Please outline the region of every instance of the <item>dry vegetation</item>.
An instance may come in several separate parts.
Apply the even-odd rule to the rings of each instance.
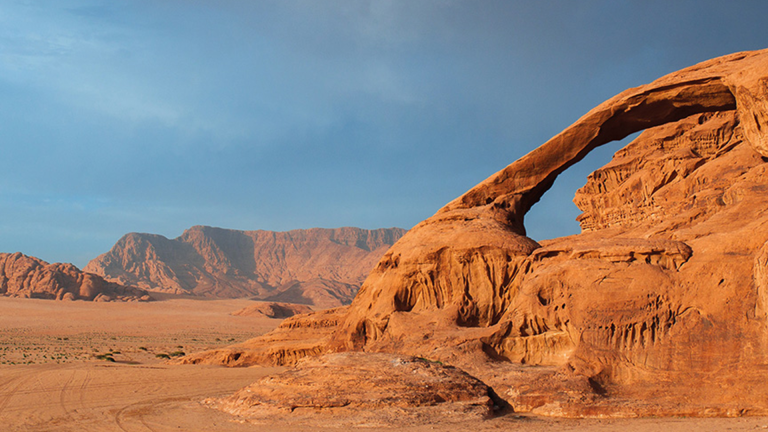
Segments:
[[[0,329],[0,365],[43,364],[54,363],[59,364],[92,360],[104,360],[132,364],[150,363],[155,359],[164,359],[183,355],[188,352],[192,352],[224,346],[242,340],[245,336],[241,334],[232,334],[216,333],[193,337],[188,333],[178,333],[154,336],[116,335],[100,332],[77,333],[70,336],[59,336],[35,334],[25,329]]]
[[[263,333],[276,326],[279,321],[258,317],[233,317],[228,314],[254,302],[242,300],[209,301],[177,300],[138,304],[104,304],[84,302],[57,302],[42,300],[2,298],[0,302],[0,365],[60,364],[96,360],[136,364],[152,363],[187,353],[229,345]]]

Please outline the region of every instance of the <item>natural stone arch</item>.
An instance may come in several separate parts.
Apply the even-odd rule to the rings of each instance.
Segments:
[[[582,159],[595,148],[612,141],[620,140],[633,133],[656,126],[677,121],[694,114],[737,109],[747,139],[760,154],[768,158],[768,144],[762,130],[768,130],[768,78],[761,75],[760,62],[765,63],[768,55],[765,51],[748,53],[738,53],[714,59],[663,77],[648,85],[626,90],[594,108],[572,125],[536,149],[485,180],[441,209],[438,214],[448,212],[489,206],[494,218],[507,223],[517,232],[524,235],[523,217],[552,185],[559,174]]]
[[[540,245],[525,235],[524,215],[552,185],[559,174],[582,159],[594,148],[645,129],[680,120],[698,113],[736,110],[742,122],[745,137],[759,153],[768,157],[768,148],[761,130],[767,130],[768,87],[762,73],[768,60],[768,51],[758,51],[717,58],[663,77],[647,85],[627,90],[594,108],[576,122],[538,148],[482,182],[438,211],[435,215],[417,225],[389,250],[371,273],[351,306],[349,315],[332,342],[337,349],[359,348],[383,336],[393,313],[438,309],[461,325],[488,326],[497,322],[517,293],[515,278],[525,272],[526,260]]]
[[[525,235],[522,216],[550,189],[558,175],[582,159],[595,148],[651,127],[680,120],[694,114],[736,109],[736,99],[720,78],[709,78],[690,81],[647,89],[643,87],[625,92],[595,108],[571,126],[536,149],[473,188],[441,209],[439,213],[490,205],[498,212],[499,208],[508,209],[509,214],[493,216],[510,224],[517,233]]]
[[[485,382],[518,412],[535,411],[555,415],[732,415],[768,413],[766,382],[768,343],[766,336],[766,246],[768,239],[768,50],[718,58],[667,76],[645,86],[623,92],[595,109],[538,149],[494,175],[413,228],[388,251],[369,276],[350,308],[324,311],[287,321],[277,331],[243,344],[202,354],[184,361],[231,364],[290,364],[302,357],[337,351],[359,350],[413,355],[461,367]],[[612,161],[594,173],[579,193],[593,213],[631,206],[658,214],[638,213],[585,225],[581,234],[536,243],[524,235],[523,216],[560,174],[597,146],[645,128],[638,138],[614,154]],[[651,186],[652,207],[635,199]]]

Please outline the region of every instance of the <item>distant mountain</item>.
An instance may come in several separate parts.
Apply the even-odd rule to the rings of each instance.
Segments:
[[[101,275],[107,280],[137,286],[149,291],[223,298],[251,297],[273,301],[287,301],[323,307],[332,307],[349,303],[376,262],[406,231],[399,228],[368,230],[348,227],[335,229],[318,228],[283,232],[263,231],[242,231],[200,226],[194,226],[175,239],[153,234],[130,233],[121,238],[110,251],[91,261],[84,270]]]
[[[146,291],[117,283],[105,281],[101,276],[81,271],[71,264],[64,264],[60,263],[50,264],[37,258],[18,253],[0,253],[0,295],[15,297],[66,300],[120,301],[146,300],[150,299]]]

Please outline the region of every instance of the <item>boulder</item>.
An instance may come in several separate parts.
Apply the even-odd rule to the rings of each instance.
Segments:
[[[240,417],[268,420],[271,425],[287,416],[293,422],[302,420],[313,421],[324,420],[354,426],[403,426],[425,415],[440,422],[451,420],[473,418],[482,419],[493,413],[494,403],[486,385],[458,369],[425,359],[399,355],[382,354],[341,353],[303,360],[292,369],[264,378],[226,398],[206,400],[209,405]]]
[[[305,305],[285,303],[267,302],[259,302],[241,309],[232,313],[235,316],[263,316],[269,318],[275,318],[282,319],[294,316],[295,315],[308,313],[312,312],[312,309]]]

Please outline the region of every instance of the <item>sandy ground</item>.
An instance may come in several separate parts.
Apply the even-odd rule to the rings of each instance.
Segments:
[[[182,352],[190,352],[238,342],[263,333],[277,326],[280,321],[261,317],[236,317],[229,314],[251,303],[245,300],[202,301],[196,300],[170,300],[146,303],[94,303],[0,298],[0,431],[286,431],[317,430],[340,431],[321,419],[315,424],[299,424],[286,420],[269,423],[251,423],[206,407],[202,402],[205,398],[227,395],[280,368],[230,368],[203,366],[166,365],[163,358]],[[511,431],[620,431],[639,432],[662,431],[727,431],[768,430],[768,418],[751,417],[730,419],[662,418],[606,420],[595,419],[577,420],[508,415],[480,422],[435,425],[428,421],[397,430],[420,432],[436,430]],[[377,431],[381,428],[360,427],[361,430]]]

